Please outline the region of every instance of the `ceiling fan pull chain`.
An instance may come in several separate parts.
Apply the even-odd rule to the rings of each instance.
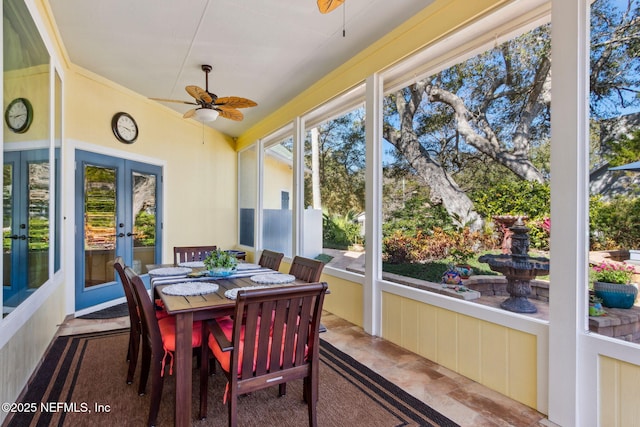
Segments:
[[[346,35],[346,0],[345,0],[343,4],[343,39]]]

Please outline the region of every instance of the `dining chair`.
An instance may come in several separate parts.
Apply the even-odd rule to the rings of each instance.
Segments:
[[[272,270],[278,271],[283,257],[285,253],[277,252],[265,249],[263,250],[260,258],[258,264],[264,268],[268,268]]]
[[[295,256],[290,267],[289,273],[297,278],[296,279],[308,282],[319,282],[324,265],[322,261],[299,256]]]
[[[174,246],[174,264],[178,266],[181,262],[204,261],[209,253],[216,250],[218,246],[212,245],[214,246]]]
[[[138,358],[142,328],[137,303],[128,279],[125,273],[125,266],[123,258],[119,256],[114,259],[114,268],[118,274],[124,290],[129,314],[130,325],[129,340],[126,360],[130,363],[129,364],[126,380],[127,384],[132,384]]]
[[[145,394],[149,374],[151,374],[151,390],[149,414],[147,422],[148,426],[155,426],[160,405],[167,361],[169,358],[170,374],[172,373],[173,354],[175,353],[176,324],[174,316],[169,316],[158,319],[155,314],[155,307],[140,277],[129,267],[125,267],[124,271],[134,293],[141,315],[142,332],[141,377],[138,391],[141,396]],[[202,322],[198,321],[193,323],[192,342],[192,347],[201,353],[206,351],[206,347],[203,347]],[[204,346],[208,345],[204,341]]]
[[[228,403],[228,426],[237,426],[238,396],[279,384],[279,394],[283,395],[281,387],[291,380],[303,379],[303,396],[308,406],[308,420],[310,426],[317,426],[317,410],[319,371],[319,341],[318,332],[325,294],[328,287],[327,283],[311,283],[302,285],[244,290],[238,291],[233,318],[226,318],[221,321],[215,320],[206,322],[206,327],[210,333],[208,337],[208,346],[220,365],[227,379],[225,398]],[[208,378],[207,363],[201,365],[201,378]]]

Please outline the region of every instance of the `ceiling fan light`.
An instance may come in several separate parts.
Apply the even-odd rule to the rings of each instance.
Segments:
[[[219,116],[219,112],[218,111],[214,109],[205,108],[201,108],[197,110],[196,109],[195,115],[196,119],[203,122],[208,122],[215,121],[218,116]]]

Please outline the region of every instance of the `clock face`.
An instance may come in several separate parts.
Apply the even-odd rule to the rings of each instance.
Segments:
[[[115,114],[112,120],[112,129],[116,138],[125,143],[133,143],[137,139],[138,133],[138,128],[136,123],[132,116],[123,112]]]
[[[30,102],[24,98],[17,98],[10,103],[5,112],[5,121],[10,129],[14,132],[19,133],[23,133],[27,131],[32,121],[33,115],[33,111]]]

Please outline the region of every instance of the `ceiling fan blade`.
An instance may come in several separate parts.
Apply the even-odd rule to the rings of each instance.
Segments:
[[[194,116],[196,112],[196,109],[191,109],[184,113],[183,118],[188,119],[186,118],[190,118]]]
[[[214,103],[215,106],[222,109],[237,108],[244,108],[253,107],[257,106],[257,103],[249,99],[238,97],[224,97],[220,98],[217,98]]]
[[[216,108],[219,112],[220,117],[236,121],[242,121],[244,116],[243,115],[239,110],[233,109],[220,109]]]
[[[344,0],[317,0],[317,5],[319,9],[320,12],[324,14],[328,13],[332,11],[336,8],[343,4]]]
[[[193,97],[197,100],[198,100],[202,101],[206,103],[210,103],[213,102],[213,99],[209,93],[203,89],[197,86],[193,85],[185,86],[185,90]]]
[[[179,103],[191,105],[199,105],[199,104],[194,102],[188,101],[175,100],[171,99],[157,98],[149,98],[149,99],[162,102],[166,102]]]

